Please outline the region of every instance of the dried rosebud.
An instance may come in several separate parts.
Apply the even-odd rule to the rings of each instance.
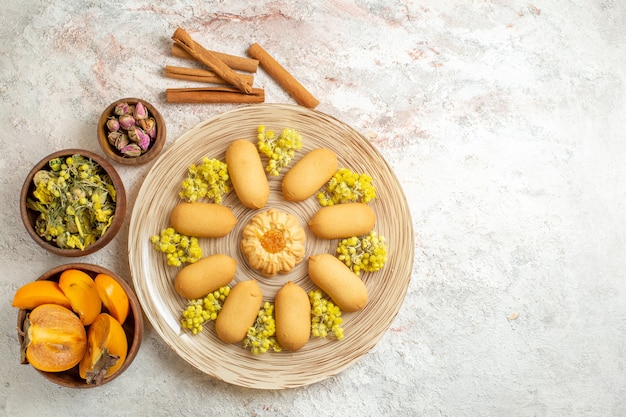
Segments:
[[[138,141],[137,142],[141,149],[143,150],[147,150],[150,146],[151,140],[150,136],[142,130],[138,128],[135,131],[138,137]]]
[[[146,129],[145,127],[145,129],[147,134],[152,138],[156,138],[157,131],[156,122],[154,118],[149,118],[145,120]]]
[[[134,112],[133,114],[136,120],[143,120],[147,118],[148,116],[148,112],[146,108],[141,101],[138,101],[135,106]]]
[[[118,138],[123,135],[123,133],[118,131],[113,131],[115,132],[110,132],[107,136],[108,141],[112,146],[116,146],[117,141],[119,140]]]
[[[114,132],[118,131],[120,127],[119,122],[116,117],[110,117],[107,121],[106,123],[107,127],[110,132]]]
[[[142,150],[141,149],[138,145],[134,143],[130,143],[130,144],[121,149],[120,148],[120,152],[126,156],[132,157],[136,157],[141,155],[142,154]]]
[[[124,115],[128,113],[129,109],[129,107],[128,103],[124,102],[117,104],[114,109],[114,114],[118,116]]]
[[[124,114],[119,117],[119,124],[122,129],[128,130],[135,125],[136,122],[134,117],[130,114]]]
[[[118,150],[122,148],[128,144],[129,142],[128,135],[125,134],[120,131],[115,131],[117,132],[110,132],[107,136],[108,142]]]
[[[133,142],[138,142],[139,140],[139,136],[137,132],[139,130],[140,130],[137,126],[133,126],[129,128],[127,133],[128,133],[129,140]]]
[[[128,135],[124,134],[120,134],[117,139],[115,146],[118,150],[120,150],[125,147],[129,144],[129,140]]]

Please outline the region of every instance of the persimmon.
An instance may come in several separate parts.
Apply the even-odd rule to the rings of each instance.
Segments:
[[[71,308],[70,301],[60,288],[57,282],[46,280],[36,280],[28,283],[19,288],[14,295],[12,306],[22,309],[31,310],[40,305],[45,304],[55,304],[63,306],[67,308]]]
[[[106,313],[100,313],[90,326],[87,332],[87,351],[85,355],[79,363],[79,374],[83,378],[90,384],[100,384],[104,378],[111,376],[120,368],[126,359],[128,347],[128,343],[126,335],[120,323],[112,316]]]
[[[129,299],[124,289],[114,278],[109,275],[101,273],[96,276],[94,280],[98,292],[103,304],[111,315],[121,323],[119,324],[123,324],[127,317],[129,312]]]
[[[101,312],[102,302],[94,281],[88,274],[80,270],[74,269],[69,269],[62,272],[59,279],[59,287],[70,301],[72,310],[77,313],[80,319],[85,326],[90,325]]]
[[[72,368],[78,364],[84,356],[87,349],[87,340],[85,328],[76,314],[66,307],[54,304],[43,304],[33,309],[27,316],[24,322],[23,329],[24,339],[22,347],[22,363],[29,363],[38,370],[49,372],[61,372]]]

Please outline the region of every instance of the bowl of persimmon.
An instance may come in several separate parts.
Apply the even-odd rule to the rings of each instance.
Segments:
[[[17,319],[18,339],[20,346],[20,363],[30,365],[47,379],[62,386],[74,388],[89,388],[101,386],[120,376],[132,363],[141,345],[144,327],[140,304],[130,285],[117,274],[101,266],[84,263],[71,263],[56,267],[46,272],[36,280],[25,284],[16,290],[12,303],[13,307],[19,308]]]

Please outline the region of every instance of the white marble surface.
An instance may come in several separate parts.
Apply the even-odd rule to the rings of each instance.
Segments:
[[[626,227],[626,139],[626,3],[613,0],[491,1],[397,1],[367,0],[242,2],[233,0],[104,1],[16,0],[0,8],[0,139],[2,252],[0,370],[0,415],[129,416],[237,415],[244,416],[417,416],[626,416]],[[158,105],[168,124],[168,144],[202,120],[235,107],[230,105],[167,105],[164,89],[189,84],[163,78],[163,66],[181,63],[169,55],[171,33],[180,25],[213,50],[243,55],[250,44],[256,41],[274,54],[321,102],[318,109],[350,124],[376,145],[395,171],[410,203],[416,240],[414,268],[406,299],[390,330],[367,355],[339,375],[300,389],[268,391],[239,388],[200,373],[173,353],[148,324],[140,354],[124,376],[97,390],[70,390],[50,384],[29,367],[19,365],[12,297],[17,287],[67,260],[45,253],[29,237],[21,224],[17,195],[31,166],[50,152],[74,146],[99,152],[94,124],[107,103],[124,96],[141,97]],[[100,253],[80,259],[103,265],[130,278],[126,250],[128,220],[119,236]],[[118,167],[128,190],[130,211],[147,167]],[[294,103],[262,70],[255,81],[266,90],[266,102]]]

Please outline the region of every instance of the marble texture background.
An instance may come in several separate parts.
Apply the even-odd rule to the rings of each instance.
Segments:
[[[356,0],[243,2],[228,0],[103,1],[15,0],[0,8],[0,159],[1,175],[0,244],[4,275],[0,282],[0,415],[129,416],[239,415],[243,416],[626,416],[626,227],[626,127],[626,3],[614,0],[410,1]],[[367,355],[339,375],[297,390],[260,391],[229,385],[195,370],[169,349],[148,324],[141,352],[123,377],[97,390],[69,390],[50,384],[29,367],[19,365],[12,297],[17,287],[67,260],[46,253],[29,238],[21,223],[17,196],[30,167],[50,152],[74,146],[99,152],[94,125],[105,106],[120,97],[141,97],[157,105],[168,123],[168,145],[205,118],[232,109],[233,105],[167,105],[164,89],[190,84],[164,78],[164,66],[182,63],[170,56],[171,34],[179,25],[212,50],[244,55],[249,44],[259,42],[288,68],[321,102],[317,109],[349,123],[377,147],[397,174],[410,204],[415,234],[414,268],[406,299],[392,327]],[[130,278],[126,250],[127,221],[119,236],[103,250],[80,260],[103,265]],[[130,212],[147,167],[117,166],[127,188]],[[292,99],[261,70],[255,82],[266,90],[266,102],[293,103]]]

